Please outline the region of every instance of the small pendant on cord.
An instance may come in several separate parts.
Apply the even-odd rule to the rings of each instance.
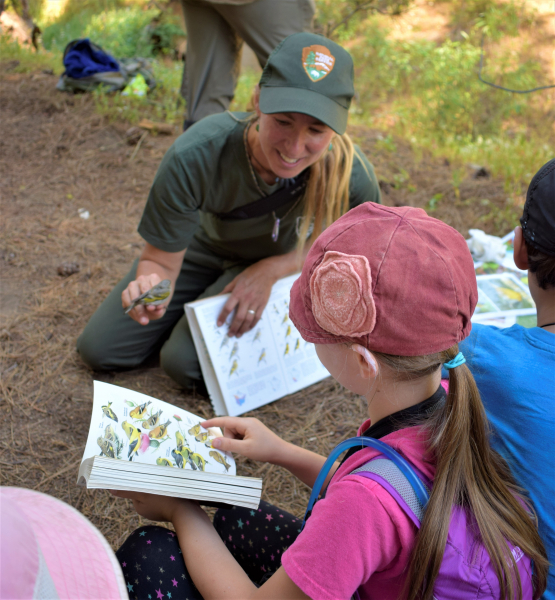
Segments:
[[[280,219],[274,216],[274,224],[272,232],[272,241],[277,242],[279,236],[280,220]]]

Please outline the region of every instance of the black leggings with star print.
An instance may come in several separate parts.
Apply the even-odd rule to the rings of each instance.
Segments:
[[[175,533],[163,527],[145,526],[133,532],[116,553],[124,574],[130,598],[140,600],[202,600],[187,571]],[[252,581],[258,586],[268,579],[281,565],[281,556],[296,538],[300,531],[301,520],[262,500],[259,508],[255,510],[236,507],[218,510],[214,519],[214,526],[227,547]],[[217,565],[206,565],[210,568]]]

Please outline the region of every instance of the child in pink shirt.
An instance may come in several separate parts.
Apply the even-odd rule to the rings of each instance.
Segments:
[[[381,600],[446,598],[434,589],[446,548],[451,520],[462,510],[477,533],[497,575],[495,584],[483,598],[538,599],[546,588],[547,562],[544,547],[504,462],[490,449],[483,407],[473,379],[457,344],[469,334],[477,293],[473,263],[464,240],[454,229],[414,208],[392,208],[366,203],[350,211],[329,227],[314,243],[291,293],[290,317],[305,340],[316,344],[317,355],[333,377],[351,391],[367,398],[369,419],[359,428],[359,436],[384,442],[401,454],[432,487],[419,529],[383,485],[352,472],[379,453],[371,448],[355,448],[329,473],[326,493],[315,505],[301,532],[285,539],[285,525],[292,534],[294,520],[265,502],[257,512],[219,511],[213,525],[200,507],[191,501],[120,492],[116,495],[132,498],[138,512],[149,519],[172,521],[184,559],[183,570],[194,584],[191,598],[349,599],[355,597]],[[281,440],[256,419],[223,417],[203,422],[204,427],[223,426],[225,436],[212,442],[215,447],[286,468],[312,488],[326,458]],[[272,552],[275,567],[258,581],[245,568],[249,545],[239,546],[252,518],[267,534],[250,542],[256,559],[265,552],[272,528],[263,521],[272,522],[284,541],[280,568]],[[534,562],[534,577],[516,566],[524,555]],[[449,369],[449,395],[441,385],[441,365]],[[235,523],[224,533],[223,521]],[[457,592],[457,578],[456,574],[451,590]]]

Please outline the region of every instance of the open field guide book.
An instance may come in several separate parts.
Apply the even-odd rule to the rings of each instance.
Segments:
[[[193,499],[206,504],[224,504],[255,508],[259,505],[262,486],[262,479],[237,476],[235,462],[230,454],[211,448],[211,440],[223,434],[219,428],[203,429],[200,424],[204,419],[160,400],[117,386],[95,381],[93,409],[88,437],[78,476],[78,483],[90,489],[108,489],[134,491]]]
[[[254,328],[240,338],[231,338],[226,335],[232,315],[228,318],[228,322],[219,328],[216,321],[229,295],[221,295],[195,301],[184,306],[194,341],[206,386],[216,414],[236,416],[298,391],[330,375],[318,359],[313,344],[305,342],[289,318],[289,300],[291,287],[300,274],[295,274],[275,282],[267,305],[260,320]]]

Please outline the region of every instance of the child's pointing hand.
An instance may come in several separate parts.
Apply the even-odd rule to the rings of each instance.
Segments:
[[[282,455],[287,443],[270,430],[257,419],[253,418],[225,417],[217,417],[201,423],[204,428],[215,427],[221,427],[224,431],[224,437],[215,438],[212,442],[212,447],[219,450],[237,453],[254,460],[271,463],[278,462],[278,457]]]

